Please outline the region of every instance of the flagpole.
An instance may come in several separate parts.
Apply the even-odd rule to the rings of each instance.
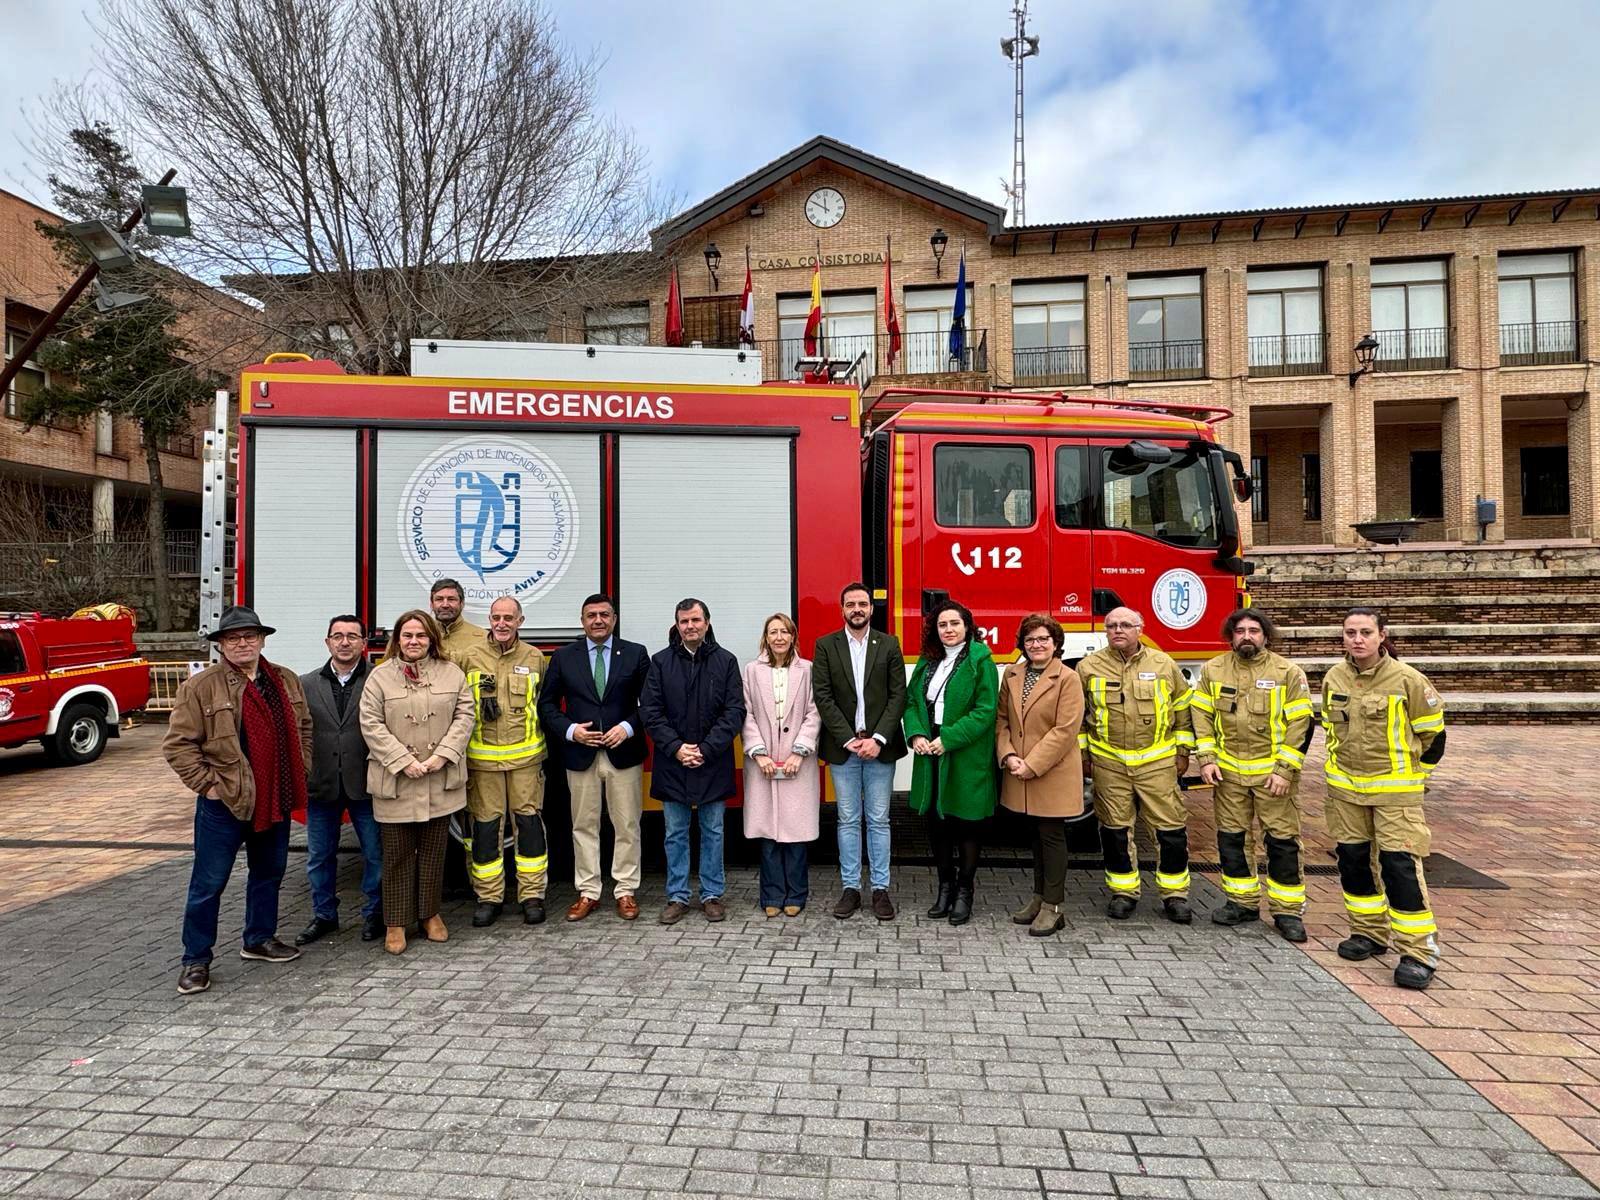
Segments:
[[[825,374],[829,374],[826,370],[826,350],[825,319],[820,314],[819,307],[818,337],[817,342],[819,359],[823,364]],[[815,269],[820,291],[820,272],[822,261],[820,238],[816,242],[816,262]]]

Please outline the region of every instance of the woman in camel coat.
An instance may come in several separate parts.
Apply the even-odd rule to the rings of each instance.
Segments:
[[[742,732],[745,766],[744,835],[760,845],[760,902],[768,917],[799,915],[808,899],[807,845],[819,837],[820,771],[816,754],[822,719],[812,694],[812,663],[797,654],[797,628],[786,614],[775,614],[766,621],[758,658],[742,669],[746,715]]]
[[[1031,818],[1034,824],[1034,893],[1029,904],[1011,916],[1014,922],[1029,925],[1032,936],[1048,936],[1061,928],[1067,853],[1064,819],[1080,815],[1084,811],[1082,771],[1077,739],[1084,708],[1083,688],[1076,672],[1067,668],[1060,658],[1065,632],[1049,615],[1040,613],[1025,617],[1018,631],[1018,646],[1024,657],[1008,666],[1001,684],[997,720],[997,755],[1001,768],[1001,803],[1004,808]]]

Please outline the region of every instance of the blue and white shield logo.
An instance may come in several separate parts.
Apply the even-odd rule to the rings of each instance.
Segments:
[[[462,561],[469,566],[480,581],[487,575],[504,570],[515,562],[521,546],[521,473],[505,471],[497,482],[484,471],[457,471],[455,475],[455,547]]]
[[[1168,629],[1179,630],[1189,628],[1201,619],[1206,609],[1207,595],[1203,581],[1195,572],[1182,568],[1177,568],[1165,572],[1157,579],[1152,589],[1151,604],[1155,615]]]

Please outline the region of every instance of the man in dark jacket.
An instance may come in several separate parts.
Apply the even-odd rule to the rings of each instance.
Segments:
[[[565,768],[571,797],[576,899],[566,913],[567,921],[582,921],[598,907],[603,884],[600,861],[602,793],[615,833],[611,869],[618,916],[631,922],[640,914],[636,896],[641,878],[640,829],[642,769],[648,747],[638,706],[650,662],[644,646],[615,637],[616,607],[608,595],[596,594],[585,599],[580,614],[585,637],[553,653],[539,697],[539,719],[550,740],[551,749]]]
[[[297,947],[309,944],[339,929],[336,858],[343,815],[348,812],[363,858],[362,890],[364,895],[362,940],[373,941],[385,933],[381,912],[381,842],[365,782],[368,751],[359,727],[359,704],[367,673],[365,626],[357,616],[345,614],[331,618],[325,643],[331,656],[321,669],[300,676],[313,723],[312,764],[308,777],[307,838],[307,872],[314,911],[309,925],[294,939]]]
[[[705,603],[690,597],[677,603],[669,647],[652,657],[639,709],[654,746],[651,795],[663,803],[668,871],[667,902],[659,921],[673,925],[689,913],[689,830],[694,810],[699,812],[699,877],[702,907],[708,922],[725,919],[724,893],[723,826],[726,801],[736,793],[733,741],[742,727],[745,714],[741,673],[735,656],[716,644]]]

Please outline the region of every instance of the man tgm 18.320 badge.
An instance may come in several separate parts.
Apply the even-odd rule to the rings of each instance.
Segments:
[[[1163,625],[1172,630],[1186,629],[1198,622],[1205,612],[1207,597],[1204,583],[1196,573],[1187,569],[1177,568],[1164,572],[1156,581],[1152,590],[1152,606],[1154,613]]]
[[[485,607],[493,598],[510,593],[527,604],[555,585],[570,566],[579,534],[579,515],[570,482],[547,456],[521,439],[486,434],[454,440],[425,457],[407,482],[399,515],[401,541],[411,572],[426,587],[442,577],[461,581],[469,608]]]

